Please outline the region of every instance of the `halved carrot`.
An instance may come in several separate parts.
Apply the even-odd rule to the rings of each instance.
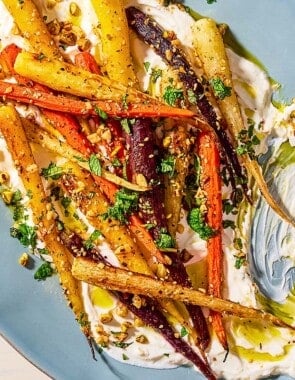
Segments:
[[[208,294],[221,298],[222,296],[223,263],[222,240],[221,234],[222,230],[222,207],[221,180],[219,172],[220,164],[220,157],[214,133],[200,132],[198,136],[196,149],[199,157],[202,170],[201,173],[200,183],[202,190],[206,193],[207,219],[208,224],[215,232],[214,236],[208,239],[207,245],[208,255],[207,253],[208,275]],[[211,312],[211,319],[213,329],[224,348],[227,349],[227,339],[222,320],[221,314],[215,312]]]

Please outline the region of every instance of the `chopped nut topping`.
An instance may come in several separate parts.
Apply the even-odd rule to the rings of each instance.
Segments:
[[[29,255],[27,253],[23,253],[20,257],[18,261],[19,264],[25,267],[28,264],[29,260]]]

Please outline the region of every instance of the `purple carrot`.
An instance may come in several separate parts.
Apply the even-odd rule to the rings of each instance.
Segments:
[[[140,195],[139,204],[140,215],[144,223],[155,225],[150,231],[155,241],[158,241],[163,231],[168,231],[165,213],[164,202],[164,191],[160,176],[157,172],[157,162],[155,154],[155,146],[154,135],[151,127],[151,123],[149,119],[137,119],[132,127],[132,134],[130,140],[130,152],[129,156],[130,166],[130,171],[133,178],[139,173],[143,175],[148,183],[154,183],[152,190]],[[196,305],[188,305],[187,308],[193,322],[193,324],[198,334],[198,344],[203,351],[207,348],[210,341],[210,336],[205,318],[200,307]],[[175,281],[183,286],[191,287],[192,285],[183,263],[180,258],[178,253],[169,252],[172,264],[168,266],[171,281]]]
[[[200,356],[196,353],[188,343],[176,335],[166,318],[160,310],[157,302],[147,297],[140,297],[144,301],[139,309],[133,305],[133,295],[128,293],[114,292],[117,297],[132,313],[143,321],[146,325],[151,327],[162,335],[171,345],[175,350],[177,352],[181,354],[195,365],[203,374],[208,380],[216,380],[216,378],[209,366],[207,362],[202,360]],[[74,256],[82,255],[91,259],[97,262],[102,262],[107,265],[110,265],[96,247],[86,248],[83,244],[83,240],[76,234],[67,235],[66,233],[62,233],[61,238],[65,245],[70,249]]]
[[[170,39],[164,37],[163,29],[149,16],[144,13],[140,10],[134,7],[129,7],[126,11],[129,26],[142,38],[144,42],[153,47],[156,52],[174,69],[176,69],[180,80],[184,85],[187,91],[192,91],[195,97],[198,108],[209,124],[214,130],[219,139],[222,148],[235,174],[238,178],[238,182],[242,182],[242,188],[247,198],[248,189],[245,176],[244,171],[239,162],[238,157],[226,132],[227,128],[226,121],[217,115],[214,108],[206,94],[206,86],[209,84],[204,85],[204,79],[197,76],[182,51],[172,43]]]

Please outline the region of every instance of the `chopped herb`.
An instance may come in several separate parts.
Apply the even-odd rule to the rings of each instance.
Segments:
[[[187,219],[189,225],[192,229],[194,231],[198,233],[201,239],[206,240],[207,240],[213,236],[214,236],[216,232],[209,226],[205,223],[204,216],[198,207],[191,209],[188,214]]]
[[[146,62],[143,63],[144,67],[146,71],[147,73],[150,67],[151,63],[146,61]]]
[[[57,230],[59,231],[63,231],[65,227],[64,228],[64,223],[62,221],[58,220],[57,223]]]
[[[36,227],[33,227],[28,225],[24,223],[20,223],[17,227],[13,227],[10,229],[10,233],[12,237],[17,238],[23,245],[27,247],[30,246],[35,249],[37,241]]]
[[[101,176],[102,172],[102,169],[100,161],[96,155],[95,154],[91,154],[89,160],[89,167],[91,172],[96,175]]]
[[[81,312],[78,318],[77,317],[77,321],[81,327],[85,327],[89,326],[90,322],[88,320],[87,314],[85,312]]]
[[[240,250],[244,247],[243,246],[242,239],[240,238],[234,238],[234,241],[233,241],[235,249]]]
[[[71,202],[71,198],[69,197],[63,196],[61,199],[61,204],[64,208],[65,210],[68,209],[69,205],[70,207]]]
[[[212,4],[218,1],[216,0],[207,0],[207,4]]]
[[[235,268],[238,269],[239,269],[244,265],[246,261],[246,257],[244,255],[242,256],[235,255],[234,257],[236,258],[235,264]]]
[[[128,217],[132,212],[136,210],[138,202],[138,195],[136,192],[130,191],[126,189],[121,189],[116,193],[114,205],[109,207],[107,213],[103,214],[104,218],[108,218],[108,217],[116,219],[122,223],[126,223]]]
[[[125,360],[129,360],[129,357],[125,354],[123,352],[122,357],[122,359]]]
[[[219,78],[214,78],[210,80],[210,83],[213,89],[215,96],[222,100],[226,97],[232,96],[231,95],[231,87],[226,86],[223,81]]]
[[[128,103],[127,98],[128,100],[128,95],[127,93],[123,95],[122,98],[122,106],[124,109],[128,109]]]
[[[45,255],[50,255],[50,254],[47,248],[37,248],[37,252],[40,256],[41,258]]]
[[[163,356],[169,357],[171,355],[168,353],[164,353]]]
[[[45,262],[38,268],[34,275],[34,279],[39,280],[44,280],[48,277],[52,276],[54,272],[54,271],[50,263],[49,262]]]
[[[182,327],[180,333],[181,338],[186,337],[184,336],[188,335],[188,332],[186,328],[184,327]]]
[[[175,170],[175,166],[176,158],[171,155],[169,155],[161,160],[160,165],[159,163],[158,171],[163,174],[169,174],[170,179],[172,177],[173,177]]]
[[[232,214],[236,214],[237,213],[235,209],[235,206],[232,201],[228,199],[224,199],[223,201],[222,199],[223,207],[223,211],[224,211],[226,215],[228,215],[232,213]]]
[[[42,168],[41,173],[41,174],[45,179],[49,179],[50,178],[54,180],[55,180],[59,179],[62,175],[63,173],[63,169],[55,164],[56,163],[51,162],[47,168]]]
[[[93,248],[93,243],[102,235],[100,231],[98,230],[94,230],[87,240],[84,242],[84,246],[86,249],[90,249]]]
[[[130,134],[131,134],[131,132],[129,122],[129,120],[125,118],[123,119],[122,120],[121,118],[120,123],[125,133]]]
[[[254,146],[259,145],[260,141],[256,134],[254,132],[255,124],[253,120],[252,119],[248,119],[248,129],[244,129],[239,132],[238,136],[239,144],[236,150],[238,154],[238,155],[242,155],[247,154],[253,159],[255,158],[255,153]]]
[[[170,85],[166,87],[163,96],[163,98],[166,103],[171,106],[175,106],[177,101],[177,100],[181,100],[184,98],[183,91],[184,90],[178,89],[177,89],[171,85]]]
[[[197,98],[193,90],[189,89],[188,88],[187,94],[189,103],[193,105],[196,105],[197,103]]]
[[[153,223],[147,223],[143,226],[148,230],[149,230],[155,227],[155,224]]]
[[[73,159],[74,157],[77,161],[81,162],[85,162],[89,161],[85,158],[80,156],[73,156]]]
[[[235,222],[231,220],[224,220],[222,224],[223,224],[223,227],[224,229],[229,228],[235,229],[236,225],[235,227]]]
[[[158,248],[163,249],[172,248],[175,246],[175,242],[171,235],[167,233],[168,232],[164,229],[160,234],[158,239],[157,239],[156,243],[158,247]]]
[[[104,111],[98,107],[95,107],[94,109],[97,115],[103,120],[107,120],[108,118],[108,114]]]
[[[133,343],[131,342],[132,343],[118,342],[113,342],[113,344],[117,347],[124,349],[131,345]]]
[[[152,68],[151,73],[151,79],[152,83],[156,83],[157,79],[161,77],[162,75],[162,70],[160,69]]]
[[[114,158],[112,162],[112,166],[115,167],[120,168],[118,167],[122,167],[122,163],[121,162],[118,158]]]

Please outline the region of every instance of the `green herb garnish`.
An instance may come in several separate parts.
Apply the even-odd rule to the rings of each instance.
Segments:
[[[171,235],[164,229],[165,230],[161,231],[159,237],[156,242],[158,248],[163,249],[173,248],[175,246],[175,242]]]
[[[175,166],[176,158],[171,155],[162,159],[158,167],[158,171],[163,174],[169,174],[170,179],[172,177],[173,177],[175,170]]]
[[[179,89],[176,88],[171,85],[170,85],[166,87],[163,96],[163,98],[166,103],[171,106],[175,106],[177,101],[180,100],[184,99],[184,97],[183,90]]]
[[[98,230],[94,230],[87,240],[84,242],[84,246],[86,249],[90,249],[93,248],[93,243],[102,235],[100,231]]]
[[[47,168],[42,168],[41,173],[41,174],[45,179],[49,179],[50,178],[54,180],[55,180],[59,179],[62,175],[63,173],[63,169],[55,164],[56,163],[51,162]]]
[[[121,189],[116,193],[114,205],[109,207],[107,213],[103,214],[104,218],[108,218],[109,217],[117,220],[122,223],[126,223],[128,217],[132,212],[136,210],[138,202],[138,195],[136,192],[130,191],[126,189]]]
[[[188,332],[186,328],[184,327],[182,327],[180,333],[181,338],[186,337],[184,336],[188,335]]]
[[[94,109],[96,113],[101,119],[105,121],[106,120],[108,119],[108,114],[104,111],[98,107],[95,107]]]
[[[13,237],[18,239],[21,243],[22,244],[27,247],[29,246],[33,248],[33,250],[36,246],[37,240],[36,227],[34,227],[30,226],[25,223],[21,223],[16,227],[12,227],[10,230],[10,235]]]
[[[221,100],[222,100],[226,97],[232,96],[231,95],[231,87],[226,86],[223,81],[219,78],[214,78],[210,80],[210,83],[213,89],[214,93],[215,96]]]
[[[187,219],[189,225],[192,229],[194,231],[198,233],[201,239],[206,240],[214,236],[216,232],[210,226],[206,224],[203,213],[201,212],[200,208],[195,208],[191,209],[188,214]]]
[[[48,277],[52,276],[54,272],[54,271],[50,263],[48,262],[44,262],[37,270],[34,275],[34,279],[39,280],[44,280]]]
[[[92,153],[89,159],[89,165],[90,171],[94,174],[98,176],[101,176],[102,172],[102,167],[100,161],[96,155]]]
[[[238,155],[241,155],[248,154],[252,160],[255,158],[255,151],[254,146],[259,145],[260,141],[256,134],[254,132],[255,124],[253,120],[252,119],[248,119],[248,129],[244,129],[239,132],[238,137],[239,144],[237,148],[236,149]]]

